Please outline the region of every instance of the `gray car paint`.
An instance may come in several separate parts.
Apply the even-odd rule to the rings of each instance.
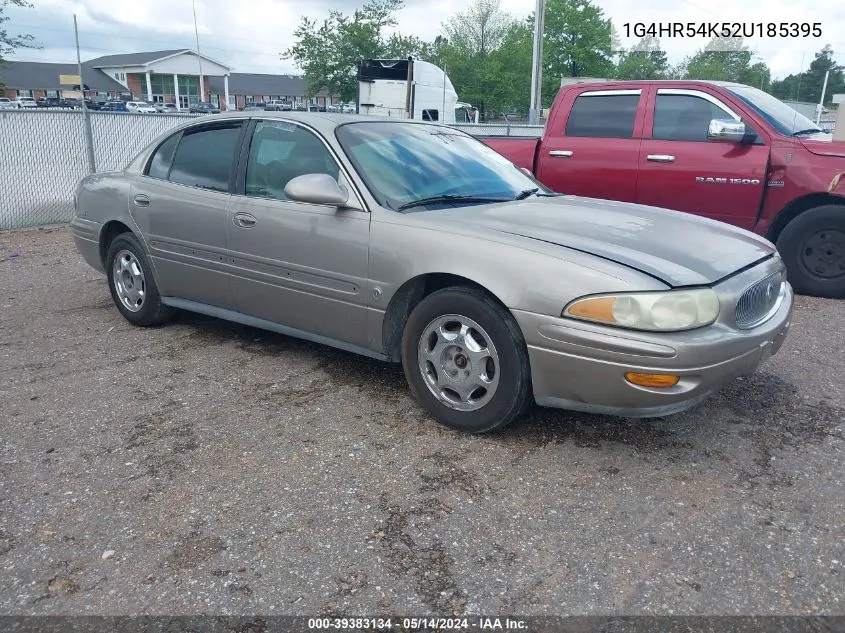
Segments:
[[[792,306],[791,288],[778,312],[762,327],[740,332],[730,322],[734,303],[745,286],[784,266],[770,242],[737,228],[683,214],[629,204],[567,197],[437,211],[399,214],[378,204],[348,160],[333,133],[338,124],[374,119],[329,113],[258,113],[216,114],[215,122],[227,118],[280,119],[305,126],[320,136],[341,164],[341,178],[351,191],[353,210],[217,194],[219,205],[207,199],[203,190],[173,185],[189,192],[162,194],[172,214],[196,214],[195,201],[226,216],[226,246],[221,246],[219,223],[193,225],[192,238],[158,225],[131,204],[133,193],[152,185],[142,171],[151,152],[172,130],[150,145],[124,171],[88,177],[78,187],[78,217],[73,221],[77,247],[91,266],[103,270],[98,243],[108,222],[122,222],[137,234],[153,257],[154,273],[170,304],[309,338],[380,358],[397,360],[397,333],[421,289],[420,280],[434,273],[447,274],[481,286],[513,312],[522,328],[531,359],[535,398],[543,404],[633,415],[660,415],[690,406],[734,376],[752,370],[778,347],[787,329]],[[673,286],[715,283],[724,309],[717,324],[691,332],[660,334],[633,332],[559,318],[563,307],[576,297],[602,292],[662,290]],[[615,398],[596,392],[594,382],[611,360],[618,366],[613,375],[621,376],[626,367],[686,370],[696,388],[667,394],[635,388],[621,380],[608,384]],[[254,228],[236,228],[231,219],[238,212],[248,212],[257,220]],[[173,248],[199,245],[202,256]],[[669,357],[647,353],[654,346],[671,351]],[[204,280],[199,290],[189,290],[197,274]],[[201,118],[181,127],[203,124]],[[169,254],[158,242],[168,241]]]

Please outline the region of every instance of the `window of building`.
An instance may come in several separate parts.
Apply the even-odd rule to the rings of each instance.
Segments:
[[[251,96],[246,96],[245,99],[246,103],[249,104],[254,103],[254,98]]]
[[[114,78],[119,81],[120,79],[120,73],[114,73]]]
[[[658,94],[655,105],[652,138],[664,140],[691,141],[707,141],[709,126],[712,119],[730,119],[734,118],[724,110],[705,98],[689,95]]]
[[[246,173],[246,195],[271,198],[279,200],[287,200],[284,190],[289,181],[301,175],[316,173],[328,174],[336,180],[339,175],[339,167],[320,139],[312,133],[299,126],[276,121],[262,121],[257,124],[251,141]]]
[[[423,121],[439,121],[439,111],[436,109],[424,109],[422,112],[422,117]]]
[[[45,91],[45,97],[52,98],[58,98],[59,96],[59,91],[57,90],[49,90]]]
[[[240,121],[224,124],[218,124],[185,131],[175,151],[168,179],[172,182],[219,192],[227,192],[237,149],[241,125]]]
[[[640,98],[640,94],[629,94],[621,93],[617,95],[610,94],[592,95],[586,93],[576,98],[567,121],[565,135],[575,137],[608,138],[632,138],[634,123]]]
[[[182,133],[176,133],[171,136],[158,147],[148,165],[146,175],[158,179],[167,180],[173,155],[180,137]]]
[[[17,90],[17,93],[18,97],[32,97],[32,91],[30,90]]]

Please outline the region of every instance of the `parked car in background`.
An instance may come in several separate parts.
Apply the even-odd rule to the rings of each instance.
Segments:
[[[217,114],[221,112],[219,107],[209,102],[199,102],[190,105],[189,109],[189,113],[212,114]]]
[[[10,98],[0,97],[0,110],[6,109],[6,110],[10,109],[14,109],[15,106]]]
[[[343,104],[342,109],[343,113],[356,113],[357,109],[357,105],[354,103],[349,103]]]
[[[31,97],[18,97],[12,101],[12,102],[16,108],[20,109],[29,108],[38,108],[36,101]]]
[[[102,111],[117,112],[128,112],[127,106],[125,101],[121,100],[111,100],[102,105],[101,109]]]
[[[102,110],[104,105],[108,103],[108,99],[103,97],[99,97],[86,98],[85,101],[86,109],[97,111]]]
[[[297,102],[294,107],[294,111],[300,112],[304,112],[308,111],[308,105],[304,103],[300,102]]]
[[[175,103],[162,103],[161,102],[153,104],[156,112],[161,113],[176,113],[179,111]]]
[[[559,89],[542,138],[489,137],[480,139],[519,166],[530,170],[540,182],[557,192],[668,208],[727,222],[775,241],[788,269],[790,281],[798,293],[845,299],[845,142],[836,142],[807,117],[758,88],[734,83],[686,81],[614,81],[572,84]]]
[[[444,424],[475,434],[496,429],[518,418],[535,400],[541,405],[632,417],[664,416],[690,408],[738,377],[752,372],[783,345],[790,322],[794,297],[781,260],[770,241],[727,224],[658,208],[555,194],[467,133],[447,126],[396,119],[269,112],[260,115],[228,114],[183,124],[154,141],[122,171],[88,176],[78,185],[72,230],[77,249],[91,266],[105,273],[117,309],[131,323],[144,327],[165,322],[175,308],[193,311],[331,345],[382,360],[402,363],[411,390],[423,407]]]
[[[289,102],[282,100],[271,100],[266,103],[265,109],[271,111],[292,111],[292,106]]]
[[[251,103],[247,103],[243,109],[245,111],[263,111],[267,109],[265,104],[262,102],[255,102]]]
[[[126,107],[127,111],[135,113],[156,113],[156,108],[152,105],[146,102],[142,101],[130,101],[126,103]]]
[[[35,102],[38,108],[57,108],[72,109],[73,105],[68,100],[55,97],[42,97]]]

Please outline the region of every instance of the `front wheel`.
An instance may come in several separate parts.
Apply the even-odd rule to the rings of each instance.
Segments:
[[[777,248],[786,263],[788,278],[797,293],[807,295],[834,298],[845,298],[845,207],[837,205],[827,205],[811,209],[801,214],[790,222],[781,233],[777,241]]]
[[[406,378],[417,401],[441,423],[452,428],[473,433],[484,433],[503,427],[521,416],[532,402],[529,358],[522,333],[511,313],[479,289],[460,287],[441,290],[430,295],[418,304],[409,317],[403,333],[402,356]]]

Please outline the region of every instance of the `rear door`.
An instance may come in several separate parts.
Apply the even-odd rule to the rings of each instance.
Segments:
[[[644,90],[627,88],[584,90],[571,89],[560,103],[559,114],[549,121],[537,158],[537,178],[544,184],[557,192],[588,197],[625,201],[633,201],[635,196],[644,107],[640,107]]]
[[[231,120],[195,126],[174,134],[159,145],[141,176],[135,179],[130,200],[130,212],[145,239],[157,274],[156,279],[161,294],[224,308],[232,308],[227,261],[227,211],[235,181],[235,165],[245,121]]]
[[[727,222],[746,229],[753,229],[765,189],[770,149],[761,136],[753,145],[707,141],[709,125],[712,119],[740,120],[740,115],[715,95],[701,89],[655,88],[650,96],[645,135],[640,152],[636,202],[688,212]]]

